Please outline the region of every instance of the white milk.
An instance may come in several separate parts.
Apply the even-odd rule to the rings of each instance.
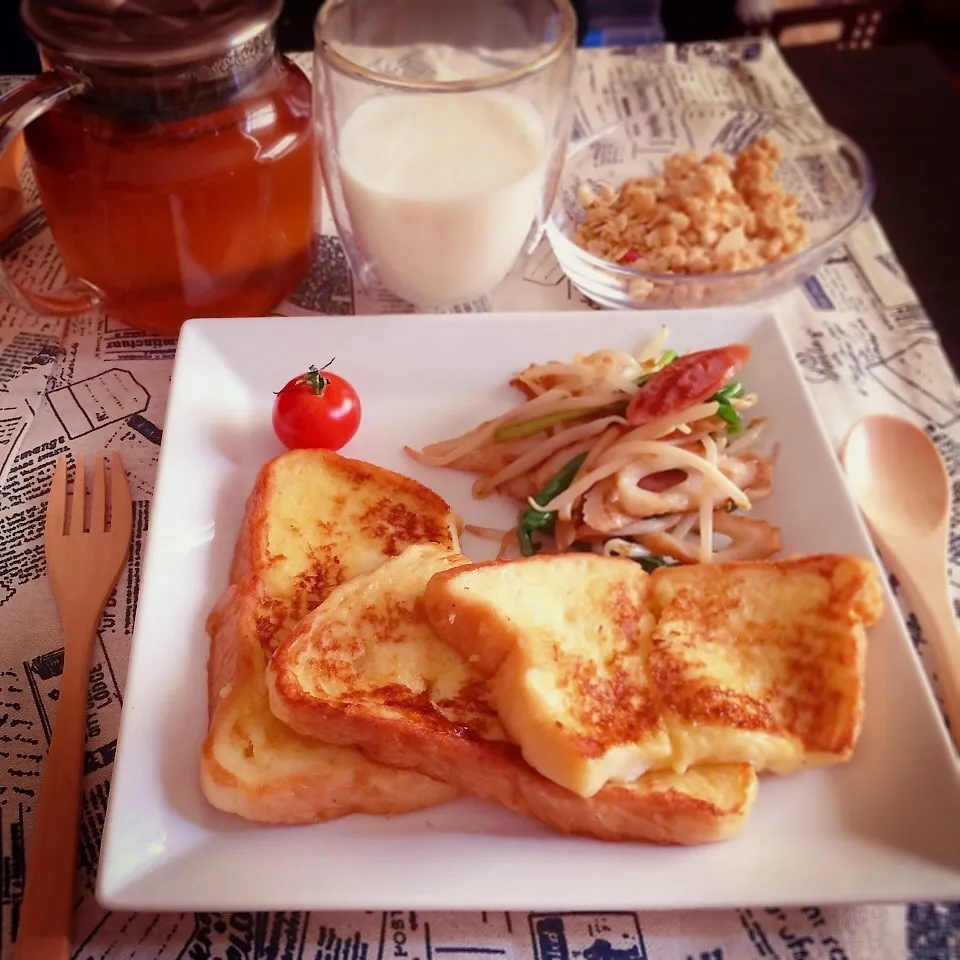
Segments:
[[[482,296],[498,284],[510,270],[533,223],[544,185],[545,129],[534,107],[526,100],[499,91],[458,94],[390,94],[366,101],[349,116],[341,132],[339,148],[344,197],[358,244],[390,292],[421,307],[445,307]]]

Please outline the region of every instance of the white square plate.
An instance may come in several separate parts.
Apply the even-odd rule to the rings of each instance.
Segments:
[[[336,358],[335,369],[356,386],[365,409],[361,429],[344,453],[412,475],[441,493],[469,523],[510,525],[517,507],[496,500],[473,502],[469,475],[419,466],[400,449],[453,435],[515,402],[507,383],[510,374],[529,363],[608,346],[634,350],[666,322],[672,348],[684,351],[743,340],[754,348],[743,378],[772,422],[769,439],[781,443],[774,493],[761,512],[780,525],[786,551],[873,553],[782,332],[772,316],[756,310],[681,313],[583,313],[192,321],[181,333],[168,409],[100,868],[98,895],[107,907],[150,910],[395,909],[638,909],[960,898],[960,776],[932,698],[889,593],[887,614],[870,635],[865,726],[853,762],[838,768],[763,779],[754,813],[739,839],[688,849],[606,843],[564,836],[492,805],[469,799],[392,819],[358,816],[309,827],[265,827],[217,812],[205,803],[198,785],[198,757],[207,722],[205,616],[224,586],[245,499],[262,462],[282,450],[270,431],[271,392],[308,365]],[[465,535],[464,548],[477,559],[489,556],[491,545]]]

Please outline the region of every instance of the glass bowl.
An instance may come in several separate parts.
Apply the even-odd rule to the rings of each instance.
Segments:
[[[839,243],[868,214],[875,190],[874,176],[864,152],[849,138],[809,113],[771,111],[721,104],[704,104],[666,111],[645,113],[574,142],[569,149],[545,232],[559,262],[570,281],[589,299],[610,308],[685,308],[729,305],[773,297],[816,272]],[[799,215],[808,227],[807,246],[797,254],[761,266],[728,273],[681,274],[649,272],[609,261],[581,249],[570,237],[585,215],[577,194],[583,184],[596,191],[604,184],[617,188],[628,179],[659,174],[667,156],[693,150],[704,156],[716,150],[732,159],[760,136],[765,136],[780,148],[783,159],[775,175],[787,193],[800,195]]]

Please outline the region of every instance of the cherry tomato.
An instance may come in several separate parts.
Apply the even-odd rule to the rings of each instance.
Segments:
[[[307,372],[292,379],[276,394],[272,418],[273,428],[281,442],[289,448],[321,448],[335,451],[341,449],[358,432],[361,416],[361,405],[357,394],[351,385],[337,374],[327,371],[328,364],[321,369],[311,365]]]
[[[682,355],[649,378],[632,397],[626,416],[629,425],[638,426],[704,401],[732,381],[751,355],[750,347],[741,343]]]

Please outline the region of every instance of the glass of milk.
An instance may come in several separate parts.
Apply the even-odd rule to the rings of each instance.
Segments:
[[[365,291],[382,303],[393,298],[421,310],[451,309],[490,294],[538,238],[555,193],[570,130],[576,42],[575,14],[568,0],[327,0],[317,16],[314,74],[316,119],[320,161],[332,211],[354,274]]]

